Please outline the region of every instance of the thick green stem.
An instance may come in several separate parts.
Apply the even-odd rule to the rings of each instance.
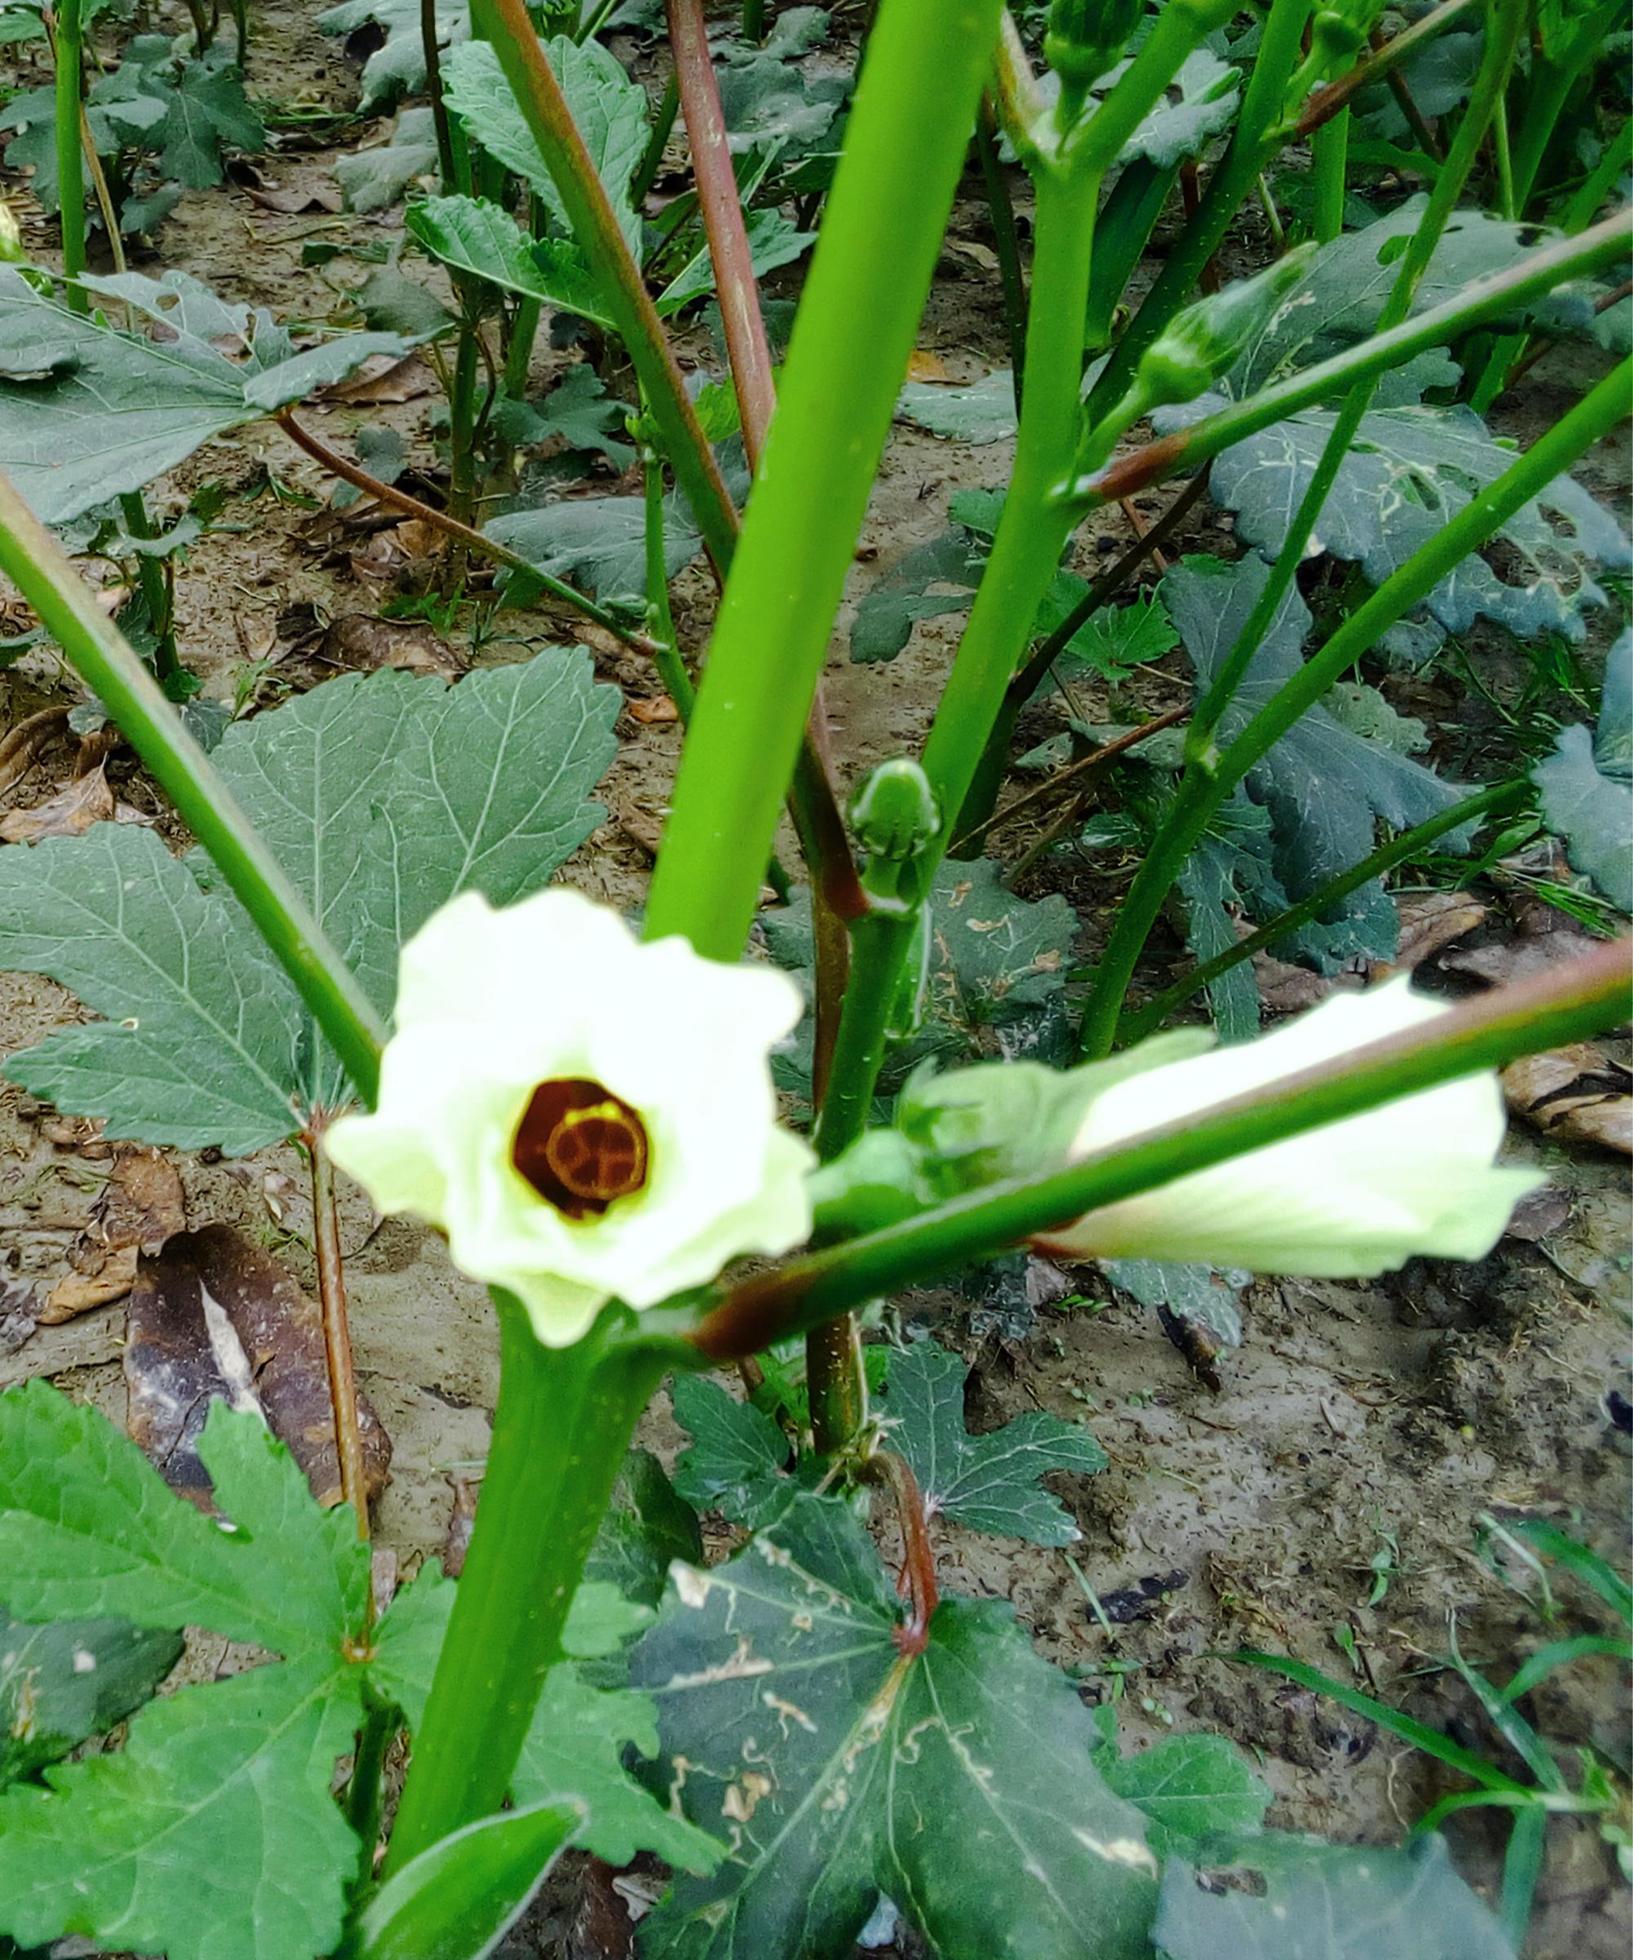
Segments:
[[[522,0],[473,0],[472,23],[491,41],[522,114],[548,166],[577,241],[598,274],[612,320],[636,370],[669,461],[713,562],[723,571],[732,557],[736,528],[735,512],[710,446],[699,423],[667,335],[558,82],[544,54]]]
[[[987,1187],[896,1224],[796,1260],[733,1288],[690,1335],[698,1350],[715,1362],[744,1356],[855,1305],[1059,1229],[1092,1210],[1142,1194],[1225,1160],[1451,1080],[1602,1032],[1626,1019],[1633,994],[1633,942],[1625,939],[1533,980],[1493,990],[1425,1023],[1151,1131],[1048,1176]]]
[[[396,1871],[452,1831],[501,1809],[548,1670],[562,1658],[561,1631],[637,1420],[668,1362],[660,1349],[635,1343],[606,1319],[574,1346],[544,1347],[519,1302],[495,1292],[501,1338],[501,1387],[475,1526],[393,1831],[387,1871]]]
[[[1303,35],[1311,0],[1272,0],[1229,150],[1212,177],[1199,209],[1184,229],[1138,311],[1118,343],[1089,396],[1088,418],[1091,425],[1125,397],[1142,354],[1182,305],[1186,304],[1236,213],[1253,190],[1262,167],[1280,143],[1287,87],[1301,59]]]
[[[766,14],[765,0],[742,0],[742,33],[745,40],[756,44],[764,39]]]
[[[88,311],[88,298],[77,283],[86,268],[86,236],[81,124],[83,44],[83,0],[58,0],[55,22],[55,147],[60,209],[62,258],[69,307],[80,314]]]
[[[952,199],[992,44],[999,0],[883,0],[871,36],[841,159],[805,289],[764,457],[721,608],[650,894],[646,926],[652,937],[681,931],[708,957],[737,959],[754,913],[783,794],[791,774]]]
[[[1306,899],[1288,909],[1214,958],[1196,965],[1136,1013],[1122,1016],[1119,1032],[1130,1044],[1155,1031],[1172,1011],[1225,974],[1311,920],[1317,919],[1348,895],[1402,863],[1411,861],[1439,838],[1494,811],[1517,806],[1527,794],[1526,784],[1506,783],[1485,789],[1418,825],[1399,833],[1349,870],[1326,882]]]
[[[1261,758],[1400,617],[1627,415],[1633,361],[1625,361],[1497,479],[1478,494],[1349,616],[1324,645],[1252,718],[1222,754],[1201,756],[1186,769],[1173,805],[1124,902],[1098,969],[1082,1028],[1081,1047],[1086,1058],[1102,1057],[1112,1049],[1129,980],[1157,910],[1212,816]]]
[[[1313,198],[1312,231],[1316,240],[1327,244],[1342,233],[1345,197],[1350,111],[1344,109],[1314,131],[1311,141],[1313,172],[1312,194]]]
[[[1304,408],[1343,392],[1353,383],[1400,365],[1429,348],[1448,343],[1475,326],[1511,311],[1568,281],[1596,272],[1626,254],[1633,231],[1633,215],[1624,209],[1583,233],[1527,256],[1505,272],[1477,282],[1453,298],[1386,333],[1379,334],[1180,431],[1147,444],[1095,474],[1085,474],[1061,491],[1084,512],[1128,497],[1173,474],[1187,472],[1248,437]]]
[[[385,1026],[306,904],[238,806],[226,785],[143,664],[107,619],[57,543],[0,475],[0,568],[10,577],[85,683],[92,689],[221,872],[336,1051],[364,1101],[374,1101]]]

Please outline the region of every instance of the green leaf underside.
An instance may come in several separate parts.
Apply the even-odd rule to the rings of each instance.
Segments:
[[[1052,1470],[1094,1475],[1108,1467],[1105,1453],[1087,1430],[1043,1412],[1028,1413],[987,1434],[971,1436],[964,1425],[964,1362],[929,1339],[892,1353],[883,1407],[892,1424],[887,1440],[910,1464],[930,1515],[941,1514],[971,1528],[1054,1547],[1073,1543],[1082,1535],[1061,1502],[1038,1484],[1039,1477]]]
[[[374,354],[402,354],[408,345],[397,335],[350,333],[299,352],[266,314],[226,305],[185,273],[170,272],[159,282],[134,274],[84,281],[93,294],[126,301],[175,336],[162,342],[100,324],[39,293],[12,267],[0,265],[0,465],[43,522],[60,525],[180,464],[209,438],[256,420],[322,385],[341,380]],[[235,359],[213,344],[221,339],[234,344]]]
[[[1017,426],[1012,374],[1004,367],[971,384],[951,386],[912,382],[904,383],[898,402],[897,418],[945,439],[984,446],[1015,437]]]
[[[372,23],[385,30],[383,44],[368,56],[363,69],[359,107],[363,112],[389,107],[405,95],[423,94],[427,82],[419,0],[347,0],[320,13],[317,23],[323,34],[349,35]],[[444,49],[468,38],[470,30],[467,0],[436,0],[435,21],[439,46]]]
[[[456,195],[426,199],[410,207],[404,217],[408,230],[437,258],[456,271],[476,276],[495,286],[606,327],[611,325],[594,276],[576,248],[561,240],[533,241],[502,207],[482,199]]]
[[[646,96],[609,51],[593,40],[582,44],[560,35],[542,45],[626,237],[639,253],[641,224],[629,201],[630,185],[647,143]],[[530,186],[543,199],[560,228],[571,230],[556,184],[514,98],[493,49],[484,42],[465,42],[453,50],[444,67],[445,100],[481,147]]]
[[[1021,1928],[1033,1960],[1147,1956],[1156,1871],[1139,1812],[1112,1794],[1092,1764],[1096,1727],[1063,1677],[1034,1655],[1003,1604],[942,1601],[924,1655],[904,1658],[895,1647],[898,1605],[871,1545],[843,1502],[798,1494],[783,1518],[725,1565],[706,1571],[677,1567],[660,1621],[633,1655],[634,1675],[659,1704],[666,1755],[661,1779],[695,1819],[728,1841],[732,1852],[711,1878],[682,1880],[647,1922],[645,1952],[694,1960],[762,1960],[763,1955],[848,1956],[882,1889],[897,1902],[946,1960],[982,1960],[1013,1950]]]
[[[661,1805],[622,1768],[626,1745],[649,1757],[659,1748],[655,1710],[646,1695],[623,1688],[601,1689],[588,1683],[576,1660],[606,1653],[609,1633],[618,1638],[630,1623],[608,1622],[614,1595],[592,1601],[584,1611],[576,1598],[564,1640],[575,1657],[550,1669],[513,1781],[512,1796],[523,1806],[565,1795],[583,1804],[588,1814],[574,1841],[615,1865],[625,1865],[641,1850],[652,1850],[668,1862],[693,1871],[708,1871],[717,1862],[721,1847],[681,1815]],[[433,1561],[400,1593],[378,1628],[375,1682],[402,1710],[411,1732],[421,1720],[456,1589]],[[651,1616],[639,1608],[639,1623]]]
[[[438,679],[391,672],[341,678],[226,732],[213,760],[382,1013],[392,1007],[398,948],[450,896],[475,888],[500,905],[540,888],[605,815],[587,795],[615,752],[616,690],[595,683],[589,658],[576,650],[547,650],[523,665],[472,674],[451,689]],[[214,871],[201,856],[172,860],[152,832],[105,823],[81,837],[0,852],[0,967],[51,974],[104,1020],[56,1034],[6,1063],[11,1077],[72,1113],[104,1117],[113,1135],[242,1154],[291,1135],[311,1106],[346,1100],[343,1071],[235,901],[200,886]]]
[[[1622,632],[1606,658],[1599,721],[1591,742],[1585,727],[1567,727],[1559,733],[1553,753],[1533,766],[1533,778],[1540,792],[1545,821],[1565,841],[1570,864],[1588,877],[1622,912],[1633,913],[1633,629]]]
[[[1240,71],[1207,48],[1199,48],[1186,57],[1156,107],[1142,120],[1117,159],[1123,167],[1142,159],[1162,169],[1169,169],[1199,154],[1214,137],[1224,132],[1235,119],[1240,87]],[[1103,96],[1115,85],[1129,65],[1125,60],[1106,72],[1094,85],[1094,94]]]
[[[331,1798],[335,1761],[350,1745],[361,1708],[361,1670],[346,1656],[347,1639],[362,1623],[370,1563],[348,1510],[320,1511],[299,1467],[257,1416],[213,1405],[200,1447],[225,1525],[173,1495],[135,1446],[98,1415],[37,1380],[0,1396],[0,1596],[8,1612],[37,1619],[110,1613],[147,1627],[190,1623],[279,1652],[283,1660],[149,1703],[133,1718],[123,1750],[47,1771],[45,1787],[17,1785],[0,1798],[0,1929],[27,1945],[82,1932],[108,1948],[167,1954],[171,1960],[309,1960],[335,1943],[360,1847]]]
[[[1372,852],[1378,819],[1400,830],[1436,815],[1457,801],[1462,792],[1414,761],[1346,729],[1322,705],[1311,708],[1248,774],[1247,790],[1271,815],[1271,865],[1290,899],[1301,899]],[[1270,573],[1266,562],[1252,555],[1232,566],[1210,558],[1187,558],[1165,576],[1162,592],[1202,685],[1206,685],[1234,643]],[[1311,617],[1296,589],[1291,589],[1278,610],[1220,724],[1223,740],[1232,738],[1301,665]],[[1344,901],[1334,917],[1356,923],[1360,942],[1349,949],[1379,957],[1394,953],[1393,907],[1377,907],[1382,886],[1372,886]],[[1332,958],[1343,957],[1342,940],[1332,948]]]
[[[524,1911],[557,1857],[581,1823],[581,1809],[563,1800],[483,1819],[439,1841],[386,1882],[369,1901],[359,1918],[356,1960],[429,1960],[432,1956],[459,1955],[461,1960],[483,1960]]]
[[[616,496],[562,500],[497,516],[484,526],[485,533],[554,578],[568,580],[604,602],[622,598],[636,602],[645,590],[645,515],[642,498]],[[665,497],[664,552],[666,571],[672,578],[698,555],[702,542],[677,491]],[[525,575],[511,574],[511,580],[524,601],[528,595]]]
[[[1249,1839],[1223,1868],[1239,1875],[1258,1874],[1264,1891],[1199,1885],[1197,1873],[1177,1858],[1166,1867],[1154,1941],[1171,1960],[1363,1960],[1503,1960],[1513,1952],[1496,1920],[1453,1871],[1442,1839],[1429,1835],[1405,1850],[1335,1846],[1273,1833]]]
[[[429,107],[405,108],[399,115],[390,142],[338,157],[333,168],[347,209],[363,214],[388,209],[416,180],[437,170],[438,160],[433,113]]]
[[[88,1738],[107,1730],[148,1699],[181,1655],[182,1635],[161,1629],[139,1629],[117,1619],[63,1620],[33,1625],[11,1620],[0,1610],[0,1787],[63,1757]]]

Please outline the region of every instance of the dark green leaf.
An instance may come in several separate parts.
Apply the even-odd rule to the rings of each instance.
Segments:
[[[427,86],[419,0],[346,0],[318,15],[318,28],[327,35],[349,35],[372,23],[384,30],[384,42],[368,56],[363,69],[359,108],[364,112],[392,107],[402,96],[422,94]],[[468,0],[436,0],[435,15],[439,47],[445,50],[467,39],[470,31]]]
[[[1033,1653],[1005,1604],[943,1599],[923,1654],[905,1657],[897,1647],[898,1601],[869,1541],[843,1501],[798,1495],[781,1521],[720,1568],[677,1571],[660,1621],[634,1654],[634,1675],[659,1703],[666,1760],[655,1774],[699,1823],[727,1839],[733,1850],[711,1878],[682,1880],[648,1920],[647,1953],[690,1960],[847,1959],[880,1891],[899,1902],[943,1960],[984,1960],[1013,1950],[1021,1928],[1031,1960],[1145,1960],[1157,1872],[1139,1812],[1110,1793],[1092,1762],[1098,1732],[1067,1681]]]
[[[1091,613],[1066,646],[1045,686],[1073,683],[1085,673],[1113,683],[1124,681],[1135,667],[1158,660],[1179,646],[1179,639],[1159,591],[1153,590],[1135,596],[1122,606],[1105,606]],[[1086,582],[1070,574],[1060,574],[1035,627],[1039,635],[1054,631],[1088,589]]]
[[[1111,1751],[1097,1759],[1109,1787],[1145,1814],[1151,1848],[1159,1858],[1196,1853],[1190,1841],[1257,1832],[1273,1793],[1251,1770],[1240,1750],[1223,1736],[1201,1734],[1168,1736],[1142,1752],[1121,1758]]]
[[[1169,1960],[1362,1960],[1504,1960],[1512,1951],[1496,1920],[1454,1873],[1441,1838],[1419,1838],[1408,1850],[1343,1846],[1269,1833],[1248,1838],[1222,1869],[1239,1880],[1258,1878],[1262,1891],[1203,1885],[1193,1868],[1175,1857],[1165,1869],[1154,1943]]]
[[[360,1847],[330,1795],[335,1760],[351,1743],[360,1708],[357,1679],[335,1650],[189,1689],[150,1704],[133,1721],[123,1751],[47,1771],[47,1791],[18,1785],[0,1799],[0,1926],[25,1944],[75,1933],[180,1960],[254,1954],[257,1960],[304,1960],[331,1950],[341,1928],[345,1886],[355,1873]],[[167,1491],[165,1504],[183,1508]]]
[[[9,1077],[64,1111],[103,1118],[111,1134],[192,1149],[213,1145],[239,1156],[286,1137],[300,1124],[293,1097],[300,1079],[301,1010],[281,972],[254,933],[241,929],[220,900],[203,892],[186,866],[169,855],[153,830],[104,822],[83,836],[0,850],[0,968],[50,974],[102,1019],[54,1032],[39,1045],[12,1055],[5,1064]]]
[[[356,293],[358,305],[369,327],[397,333],[411,339],[429,339],[457,325],[457,316],[426,283],[405,273],[399,263],[393,262],[372,270]]]
[[[1188,857],[1177,884],[1184,904],[1186,943],[1197,961],[1208,961],[1231,949],[1239,940],[1238,917],[1272,917],[1287,907],[1286,895],[1271,867],[1270,815],[1238,789]],[[1250,1040],[1260,1030],[1261,1014],[1258,984],[1251,962],[1243,961],[1210,984],[1206,995],[1215,1026],[1226,1041]]]
[[[463,196],[428,198],[408,208],[404,224],[428,251],[455,270],[478,277],[498,287],[605,326],[610,324],[592,273],[575,247],[563,241],[533,242],[503,207],[481,199]]]
[[[636,452],[630,444],[615,439],[612,432],[625,430],[630,412],[622,401],[607,395],[603,382],[587,361],[572,366],[547,396],[533,403],[510,400],[502,402],[495,414],[495,425],[505,440],[521,448],[558,440],[569,449],[600,452],[620,472],[635,462]]]
[[[265,148],[265,130],[245,95],[243,81],[236,68],[208,60],[187,62],[174,86],[167,89],[166,117],[160,132],[158,166],[163,176],[193,188],[209,188],[223,182],[223,148],[255,153]]]
[[[36,1620],[114,1616],[160,1630],[191,1623],[286,1654],[327,1647],[335,1653],[363,1610],[369,1559],[346,1509],[320,1512],[298,1464],[259,1418],[213,1404],[199,1447],[219,1508],[232,1523],[223,1527],[173,1495],[140,1451],[93,1409],[72,1402],[42,1380],[0,1394],[0,1603],[20,1619]]]
[[[390,207],[416,180],[438,170],[438,155],[432,111],[427,107],[412,107],[400,112],[390,142],[338,157],[333,168],[347,209],[368,214]]]
[[[649,1450],[630,1450],[586,1564],[586,1583],[601,1582],[613,1585],[624,1598],[655,1609],[662,1596],[670,1564],[676,1559],[700,1563],[703,1550],[696,1517],[675,1491],[657,1458]]]
[[[1401,830],[1439,813],[1457,801],[1461,792],[1415,762],[1343,728],[1324,707],[1310,709],[1248,775],[1248,791],[1272,816],[1272,861],[1279,881],[1296,902],[1371,853],[1379,818]],[[1233,566],[1208,558],[1186,558],[1164,578],[1164,595],[1202,685],[1206,686],[1234,643],[1270,573],[1264,560],[1250,556]],[[1224,739],[1232,737],[1302,665],[1302,649],[1310,627],[1310,615],[1295,587],[1288,592],[1220,724]],[[1365,924],[1369,921],[1364,891],[1343,902],[1342,918]],[[1387,955],[1394,950],[1394,927],[1386,922],[1387,946],[1369,938],[1351,950]]]
[[[980,560],[973,558],[969,538],[962,530],[949,530],[931,542],[915,547],[870,586],[857,607],[850,634],[850,649],[853,660],[867,662],[893,659],[906,646],[916,621],[968,610]]]
[[[736,51],[719,69],[719,87],[732,152],[772,147],[785,164],[824,145],[849,88],[848,78],[829,76],[808,77],[769,48]]]
[[[1108,1467],[1105,1453],[1087,1430],[1042,1412],[1028,1413],[989,1433],[972,1437],[964,1425],[965,1363],[928,1338],[892,1353],[883,1408],[891,1423],[887,1441],[912,1467],[930,1516],[942,1514],[973,1529],[1024,1538],[1041,1545],[1058,1546],[1075,1542],[1082,1535],[1061,1502],[1038,1484],[1041,1476],[1054,1470],[1094,1475]]]
[[[1240,71],[1206,48],[1198,48],[1186,57],[1157,105],[1138,126],[1117,159],[1123,167],[1142,159],[1164,170],[1199,155],[1214,137],[1229,128],[1236,115],[1240,86]],[[1128,62],[1121,62],[1094,84],[1094,93],[1104,95],[1126,71]]]
[[[788,1438],[772,1419],[751,1404],[737,1400],[718,1384],[694,1374],[678,1374],[670,1387],[676,1418],[692,1437],[692,1445],[678,1457],[675,1468],[675,1489],[697,1511],[716,1510],[732,1521],[756,1528],[781,1513],[793,1488],[787,1473],[791,1452]]]
[[[641,599],[645,578],[645,511],[639,496],[563,500],[493,518],[484,528],[487,534],[555,578],[568,580],[604,601],[618,598]],[[701,540],[676,493],[665,499],[665,565],[672,578],[700,552]]]
[[[551,1801],[481,1820],[444,1838],[409,1863],[376,1892],[359,1917],[355,1960],[483,1960],[522,1914],[561,1851],[581,1824],[583,1811],[570,1801]]]
[[[299,352],[266,314],[226,305],[187,275],[173,272],[157,282],[136,274],[85,281],[94,293],[119,299],[161,324],[168,338],[161,342],[86,318],[36,291],[13,267],[0,265],[0,465],[44,522],[60,525],[178,465],[209,438],[259,418],[321,385],[342,379],[375,353],[405,353],[407,344],[393,335],[350,334]],[[242,358],[230,359],[217,342],[235,343]]]
[[[1234,1284],[1219,1278],[1211,1267],[1150,1260],[1105,1261],[1104,1270],[1114,1285],[1148,1308],[1164,1309],[1178,1320],[1198,1327],[1216,1349],[1240,1346],[1243,1334],[1238,1297],[1246,1276],[1237,1272]]]
[[[180,1632],[136,1628],[121,1620],[62,1620],[35,1626],[11,1620],[0,1610],[0,1787],[60,1759],[89,1737],[103,1733],[149,1699],[180,1656],[183,1644]]]
[[[753,272],[757,278],[798,259],[814,242],[816,234],[802,231],[777,209],[750,210],[746,219],[746,231]],[[702,246],[661,293],[656,302],[660,314],[667,317],[716,290],[712,261],[706,245]]]
[[[580,43],[559,35],[543,43],[577,127],[630,244],[639,251],[640,221],[629,200],[630,185],[648,140],[645,95],[609,51],[594,41]],[[564,232],[571,229],[554,180],[517,106],[494,51],[486,42],[467,42],[453,50],[444,68],[445,99],[475,140],[539,194]]]
[[[1566,844],[1570,864],[1589,878],[1621,911],[1633,913],[1633,707],[1633,630],[1622,634],[1607,659],[1601,716],[1594,739],[1580,724],[1562,729],[1552,754],[1533,765],[1532,774],[1540,794],[1545,822]]]
[[[1015,437],[1017,426],[1012,377],[1008,368],[996,370],[974,384],[955,386],[910,382],[904,384],[897,404],[896,417],[943,438],[983,446]]]

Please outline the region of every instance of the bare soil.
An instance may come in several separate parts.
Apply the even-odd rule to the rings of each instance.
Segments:
[[[1175,1729],[1217,1728],[1251,1751],[1277,1796],[1272,1822],[1354,1841],[1397,1841],[1446,1785],[1433,1762],[1330,1702],[1214,1655],[1250,1645],[1317,1663],[1356,1681],[1502,1759],[1458,1679],[1443,1670],[1451,1615],[1464,1654],[1500,1681],[1547,1640],[1600,1625],[1594,1602],[1563,1586],[1561,1619],[1548,1626],[1476,1556],[1480,1519],[1518,1512],[1551,1517],[1627,1568],[1628,1443],[1607,1414],[1607,1390],[1627,1392],[1628,1220],[1624,1167],[1609,1155],[1564,1151],[1519,1135],[1515,1152],[1545,1158],[1563,1203],[1476,1268],[1418,1265],[1378,1286],[1259,1282],[1247,1296],[1245,1346],[1226,1360],[1217,1394],[1193,1377],[1152,1316],[1116,1297],[1092,1269],[1072,1275],[1088,1303],[1042,1310],[1028,1338],[975,1332],[965,1300],[919,1294],[900,1307],[971,1359],[970,1421],[981,1429],[1037,1407],[1088,1423],[1112,1459],[1099,1478],[1056,1480],[1083,1533],[1071,1557],[946,1527],[939,1538],[943,1587],[1010,1599],[1044,1652],[1077,1675],[1086,1699],[1118,1698],[1126,1746]],[[208,448],[151,500],[172,512],[206,479],[233,492],[223,526],[197,549],[180,580],[181,648],[213,696],[270,702],[335,670],[310,654],[312,622],[378,612],[429,569],[386,530],[274,495],[268,477],[327,501],[319,470],[267,424]],[[497,1379],[487,1300],[416,1227],[375,1220],[354,1192],[342,1218],[361,1378],[396,1447],[377,1532],[407,1568],[446,1545],[459,1486],[480,1469]],[[16,1340],[8,1290],[55,1282],[108,1174],[107,1147],[0,1085],[0,1384],[42,1374],[123,1419],[122,1302]],[[161,233],[163,261],[288,318],[339,319],[367,267],[347,257],[305,267],[302,243],[391,241],[401,216],[276,215],[239,187],[186,197]],[[850,598],[943,525],[952,492],[1005,481],[1008,446],[972,448],[896,430],[866,525]],[[921,736],[955,637],[956,621],[933,621],[888,666],[852,666],[837,645],[826,688],[838,752],[848,777]],[[679,743],[674,728],[623,716],[605,824],[567,870],[574,883],[623,905],[638,902]],[[1563,1818],[1552,1824],[1531,1951],[1538,1960],[1608,1960],[1629,1950],[1629,1895],[1592,1828]],[[189,1223],[229,1222],[314,1283],[309,1206],[293,1151],[236,1162],[181,1161]],[[957,376],[979,376],[1006,358],[981,206],[957,213],[921,342]],[[355,98],[355,70],[306,9],[278,0],[256,10],[250,90],[344,112]],[[1588,1741],[1625,1767],[1630,1717],[1624,1674],[1594,1660],[1555,1674],[1534,1702],[1542,1731],[1559,1746]],[[0,976],[0,1051],[15,1053],[79,1012],[61,990],[29,976]],[[306,410],[311,427],[348,453],[357,427],[386,419],[416,438],[415,459],[429,468],[430,390],[397,405]],[[256,168],[274,190],[317,188],[362,129],[321,145],[286,136]],[[29,659],[0,676],[0,711],[9,723],[72,692],[50,663]],[[1497,1873],[1503,1829],[1482,1811],[1450,1829],[1462,1869],[1489,1891]],[[1522,438],[1557,415],[1579,379],[1568,362],[1540,367],[1512,431]],[[571,621],[507,613],[479,658],[516,658],[522,643],[570,634]],[[1088,699],[1095,716],[1130,718],[1180,699],[1177,673],[1143,676],[1131,700]],[[18,809],[40,803],[70,773],[73,745],[62,741],[4,799]],[[1070,893],[1090,917],[1114,898],[1124,866],[1084,865]],[[682,630],[706,630],[708,587],[697,573],[680,590]],[[1625,486],[1626,455],[1618,448],[1583,473],[1603,493]],[[1113,509],[1080,542],[1080,563],[1099,563],[1096,535],[1126,542],[1125,519]],[[600,658],[635,700],[660,692],[634,661]],[[158,811],[127,753],[111,764],[122,796]],[[669,1457],[682,1439],[660,1397],[646,1439]],[[1186,543],[1215,549],[1227,528],[1203,509]],[[1371,1605],[1376,1555],[1390,1546],[1386,1591]],[[31,240],[44,247],[51,229],[24,205]],[[541,1932],[538,1954],[573,1947]]]

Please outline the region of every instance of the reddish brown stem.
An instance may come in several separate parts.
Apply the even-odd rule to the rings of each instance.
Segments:
[[[1416,103],[1404,76],[1397,65],[1391,65],[1385,78],[1398,106],[1426,155],[1436,161],[1444,161],[1443,146]],[[1375,56],[1390,45],[1381,28],[1373,28],[1369,43]]]
[[[708,45],[702,0],[666,0],[671,46],[702,216],[717,288],[728,360],[738,400],[746,453],[751,470],[756,470],[764,437],[775,403],[771,358],[717,80]]]
[[[332,1171],[319,1134],[310,1130],[302,1137],[310,1162],[315,1258],[342,1498],[353,1508],[360,1540],[369,1538],[368,1504],[353,1357]]]
[[[910,1602],[909,1619],[895,1629],[894,1638],[899,1652],[906,1657],[917,1657],[928,1647],[930,1624],[939,1602],[933,1550],[922,1495],[911,1467],[902,1456],[887,1450],[876,1450],[865,1461],[862,1473],[870,1480],[888,1487],[895,1501],[903,1537],[905,1564],[901,1589]]]
[[[1142,743],[1151,736],[1184,720],[1190,714],[1190,703],[1186,702],[1114,738],[998,811],[981,825],[959,839],[960,847],[972,845],[993,830],[1025,814],[1042,803],[1054,801],[1063,787],[1080,787],[1084,781],[1124,753]]]

